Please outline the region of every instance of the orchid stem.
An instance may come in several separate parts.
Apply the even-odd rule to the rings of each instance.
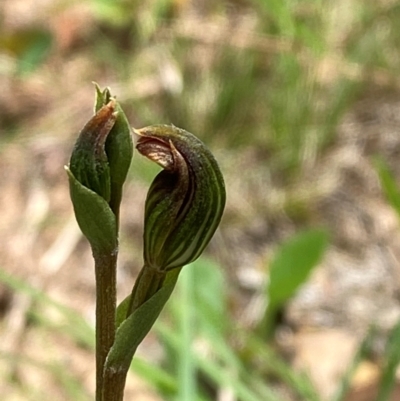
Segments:
[[[105,255],[100,252],[93,251],[95,263],[96,289],[96,401],[122,401],[122,397],[118,398],[105,398],[105,388],[113,385],[109,382],[104,380],[104,367],[107,355],[114,342],[115,336],[116,291],[116,273],[117,251]]]

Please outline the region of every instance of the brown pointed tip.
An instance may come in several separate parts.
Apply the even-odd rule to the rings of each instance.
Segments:
[[[131,127],[132,129],[133,134],[135,134],[137,136],[142,136],[141,131],[140,129],[137,129],[133,127]]]
[[[164,142],[150,137],[141,136],[137,139],[136,148],[139,152],[139,153],[158,164],[158,165],[167,170],[174,170],[174,161],[170,146]]]
[[[133,128],[133,130],[134,134],[138,136],[139,137],[141,137],[148,136],[150,132],[149,131],[147,127],[143,127],[145,128],[141,128],[139,129]]]

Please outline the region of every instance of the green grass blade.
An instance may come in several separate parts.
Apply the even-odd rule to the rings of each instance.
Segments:
[[[54,300],[45,293],[41,289],[35,288],[26,282],[18,278],[13,276],[1,269],[0,270],[0,282],[2,282],[14,290],[25,294],[31,297],[35,301],[39,302],[48,307],[53,307],[64,315],[65,319],[65,324],[57,325],[58,329],[62,329],[64,333],[69,335],[83,345],[90,348],[94,348],[94,333],[93,329],[82,316],[75,311]],[[30,312],[42,323],[46,323],[47,326],[55,327],[55,324],[48,319],[46,315],[37,311],[33,308]]]
[[[235,366],[226,365],[225,361],[219,361],[214,356],[206,359],[202,358],[190,349],[185,352],[192,352],[192,357],[200,371],[208,378],[210,382],[214,383],[217,389],[230,388],[235,396],[242,401],[258,401],[261,399],[264,401],[278,401],[278,399],[274,392],[263,387],[263,398],[259,398],[261,397],[260,392],[256,391],[246,384],[246,378],[242,376],[238,377],[239,372],[236,371]],[[172,330],[165,325],[157,325],[156,330],[159,334],[163,342],[177,352],[181,346],[178,339]]]
[[[338,388],[331,401],[340,401],[344,400],[349,390],[351,385],[351,381],[360,363],[367,355],[370,349],[372,337],[374,330],[371,328],[359,346],[357,351],[353,358],[351,363],[341,380]]]
[[[239,358],[234,348],[231,347],[227,339],[235,330],[228,330],[229,324],[224,288],[225,282],[221,271],[215,263],[203,258],[184,269],[182,273],[190,276],[178,283],[178,293],[182,294],[181,299],[174,298],[169,306],[169,310],[174,320],[174,326],[181,327],[179,334],[161,321],[155,326],[165,346],[170,351],[170,359],[189,364],[190,380],[194,380],[193,372],[200,372],[219,389],[229,388],[239,399],[248,400],[260,399],[265,400],[277,400],[276,394],[265,384],[265,380],[255,371],[249,372]],[[210,356],[206,359],[201,358],[192,348],[195,339],[205,340],[210,348]],[[180,361],[182,354],[186,356],[184,362]],[[180,384],[186,387],[188,392],[189,384]],[[182,335],[186,330],[191,335]],[[178,364],[178,371],[183,367]],[[194,336],[194,327],[197,335]],[[192,325],[189,329],[186,325]]]
[[[400,217],[400,192],[399,187],[396,182],[394,177],[385,161],[381,158],[376,158],[374,161],[375,166],[379,175],[380,180],[383,191],[388,201],[396,211]]]
[[[392,392],[394,386],[396,382],[396,370],[400,363],[400,320],[393,329],[388,340],[384,356],[385,364],[382,374],[381,381],[378,394],[377,401],[388,401]]]
[[[243,331],[240,335],[244,338],[243,342],[247,345],[243,351],[251,357],[263,362],[257,364],[257,369],[258,375],[262,376],[273,375],[284,383],[296,393],[301,400],[314,401],[320,401],[320,398],[315,388],[306,374],[296,372],[263,340],[260,339],[256,336]]]
[[[171,393],[176,393],[178,389],[178,385],[176,377],[172,375],[165,370],[154,365],[147,361],[137,357],[135,357],[132,362],[130,368],[132,372],[134,372],[162,394]]]
[[[280,305],[291,297],[302,283],[304,283],[311,271],[320,261],[328,243],[328,237],[326,231],[322,230],[309,230],[298,234],[282,245],[270,266],[270,282],[267,293],[269,301],[272,305]]]
[[[305,282],[311,272],[319,263],[328,245],[328,235],[325,230],[317,229],[312,229],[300,233],[283,244],[278,251],[270,266],[269,284],[267,290],[268,307],[260,327],[260,333],[267,335],[271,334],[274,317],[276,312],[290,297],[294,295],[299,286]]]
[[[13,364],[17,364],[21,366],[26,365],[30,365],[47,372],[60,384],[60,388],[65,392],[69,399],[77,401],[89,401],[91,398],[80,381],[66,370],[66,367],[57,363],[48,363],[36,360],[24,355],[0,351],[0,359],[8,361]],[[29,388],[30,392],[35,390]]]
[[[195,401],[197,393],[196,378],[196,368],[192,353],[186,351],[191,349],[194,339],[194,308],[195,308],[193,296],[194,282],[194,276],[192,267],[190,266],[183,270],[180,285],[180,295],[181,311],[180,328],[179,332],[181,346],[178,352],[178,376],[179,388],[177,400],[181,401]]]
[[[66,334],[77,343],[94,350],[94,328],[87,323],[84,318],[75,311],[61,304],[54,300],[42,291],[0,269],[0,281],[14,290],[31,296],[33,300],[38,303],[37,307],[34,306],[29,312],[42,327],[48,329]],[[144,360],[135,357],[130,369],[142,378],[154,388],[162,394],[171,393],[176,393],[178,388],[177,379],[162,369]],[[52,306],[65,317],[65,321],[61,323],[52,321],[47,315],[41,313],[43,305],[47,306]],[[198,398],[196,401],[206,401]],[[40,363],[33,360],[32,363]],[[76,399],[76,397],[71,397],[71,399]],[[17,356],[13,356],[14,360]]]

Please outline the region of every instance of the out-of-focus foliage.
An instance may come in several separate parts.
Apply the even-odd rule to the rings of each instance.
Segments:
[[[375,159],[375,165],[377,169],[382,187],[384,193],[389,202],[400,217],[400,190],[389,168],[385,162],[380,158]]]
[[[0,50],[8,52],[18,60],[16,73],[25,76],[32,72],[45,61],[47,55],[49,54],[53,40],[51,33],[43,28],[32,27],[30,28],[9,33],[0,31]]]
[[[311,272],[320,262],[328,244],[327,232],[320,230],[311,230],[309,231],[300,233],[281,246],[277,254],[270,265],[269,272],[269,282],[267,286],[266,296],[268,304],[262,323],[261,332],[270,334],[273,327],[273,320],[280,307],[291,297],[293,296],[298,287],[306,281]]]

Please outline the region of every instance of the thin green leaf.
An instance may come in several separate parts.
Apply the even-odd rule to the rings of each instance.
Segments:
[[[396,211],[400,217],[400,191],[398,186],[393,175],[390,171],[385,161],[381,158],[376,158],[374,162],[376,168],[379,175],[380,180],[383,191],[388,201]]]
[[[0,360],[5,360],[9,364],[17,364],[22,366],[29,365],[47,372],[58,382],[59,386],[66,394],[69,399],[76,401],[87,401],[91,399],[85,389],[80,380],[72,375],[65,367],[57,363],[48,363],[37,360],[24,355],[0,351]]]
[[[187,292],[191,294],[185,300],[174,298],[170,305],[169,310],[173,313],[174,325],[172,329],[161,322],[156,323],[156,329],[170,353],[172,361],[178,361],[178,373],[180,368],[181,354],[185,355],[185,363],[190,363],[190,369],[202,372],[218,387],[231,389],[236,396],[243,396],[247,399],[255,399],[272,400],[277,399],[275,395],[265,382],[264,378],[253,371],[249,372],[227,340],[232,331],[228,329],[229,322],[227,318],[227,306],[224,294],[224,280],[221,271],[216,264],[209,260],[202,258],[192,264],[185,269],[183,274],[193,274],[192,279],[186,284],[183,279],[179,282],[177,290],[183,293]],[[212,351],[213,357],[203,359],[193,351],[193,330],[195,330],[196,338],[200,337],[207,342]],[[185,325],[190,325],[191,336],[186,339],[184,337]],[[231,385],[226,382],[227,377],[235,377],[239,384]],[[177,332],[174,328],[177,326],[182,328]],[[215,376],[213,372],[225,372]],[[189,386],[181,382],[180,386]],[[190,317],[186,314],[190,310]]]
[[[114,371],[127,371],[138,346],[150,330],[170,296],[175,286],[179,273],[179,269],[174,269],[169,273],[163,286],[157,293],[132,313],[119,327],[116,333],[115,342],[108,355],[105,366],[105,370]]]
[[[304,283],[312,270],[319,263],[328,244],[328,236],[326,231],[314,229],[300,233],[281,246],[270,267],[270,280],[267,292],[268,299],[270,304],[276,306],[280,305],[290,298],[302,283]]]
[[[388,340],[384,356],[385,364],[382,375],[378,394],[377,401],[387,401],[389,400],[394,386],[396,382],[396,370],[400,363],[400,322],[399,320],[393,329]]]
[[[187,352],[191,347],[194,340],[195,320],[195,310],[194,289],[195,285],[194,278],[194,274],[192,266],[188,266],[182,273],[182,277],[180,281],[179,301],[181,305],[180,312],[180,327],[177,335],[180,337],[181,346],[178,350],[177,358],[178,372],[178,400],[183,401],[194,401],[197,395],[196,376],[196,365],[191,352]]]
[[[225,331],[227,327],[227,303],[225,287],[226,280],[223,274],[223,270],[214,262],[210,259],[203,257],[190,265],[194,279],[194,283],[197,284],[193,286],[194,296],[194,302],[196,306],[196,310],[199,320],[199,324],[204,326],[202,329],[216,331],[221,336]]]
[[[324,230],[318,229],[314,229],[299,233],[281,246],[270,266],[270,271],[269,284],[267,288],[267,293],[268,305],[265,313],[259,325],[258,330],[259,334],[265,337],[272,336],[275,317],[278,310],[296,291],[300,285],[304,283],[311,272],[317,265],[321,259],[328,244],[328,233]]]
[[[302,373],[298,373],[270,346],[263,340],[252,334],[243,330],[239,333],[246,345],[243,352],[250,355],[251,359],[257,359],[257,374],[259,378],[265,377],[271,375],[275,376],[284,383],[296,393],[297,393],[301,400],[314,401],[320,401],[320,399],[315,388],[306,374]]]
[[[361,361],[366,358],[371,346],[371,341],[374,330],[371,328],[359,346],[356,353],[353,358],[350,365],[341,380],[338,388],[331,401],[340,401],[344,400],[350,388],[352,379]]]
[[[257,392],[249,383],[254,377],[254,372],[246,372],[244,368],[240,367],[240,363],[237,359],[237,364],[233,365],[228,363],[224,360],[219,359],[220,355],[218,353],[219,349],[213,349],[218,354],[213,358],[201,358],[192,348],[185,351],[191,353],[198,369],[213,383],[220,389],[227,388],[231,389],[234,395],[242,401],[258,401],[261,399],[264,401],[278,401],[279,399],[272,390],[263,384],[261,378],[262,388],[257,388]],[[166,345],[174,349],[176,353],[181,349],[181,345],[175,333],[165,325],[158,324],[157,331]],[[261,398],[261,393],[262,391],[263,397]],[[231,349],[232,356],[234,354]]]
[[[66,333],[71,336],[71,338],[87,347],[94,348],[94,333],[92,328],[83,317],[70,308],[63,305],[49,297],[45,292],[32,286],[28,283],[15,277],[0,269],[0,281],[16,291],[29,295],[33,300],[39,303],[39,305],[51,306],[64,315],[65,319],[65,323],[55,323],[48,319],[47,316],[34,310],[31,312],[37,320],[49,327],[61,330],[64,334]]]
[[[177,393],[178,385],[176,377],[168,372],[164,369],[157,366],[155,364],[139,358],[135,357],[132,362],[130,369],[134,372],[139,376],[145,380],[152,386],[156,388],[161,393]]]
[[[29,313],[45,328],[58,331],[69,336],[75,341],[82,344],[90,349],[94,349],[94,330],[80,314],[73,310],[61,304],[50,297],[43,291],[32,286],[28,283],[13,276],[0,269],[0,281],[15,291],[29,295],[34,301],[38,303]],[[155,365],[135,357],[131,365],[131,370],[148,382],[152,386],[162,393],[166,393],[176,392],[178,388],[177,379]],[[44,305],[47,307],[52,306],[65,318],[65,322],[59,323],[59,319],[55,322],[39,311]],[[119,309],[122,320],[126,318],[126,313],[130,295],[119,305]],[[196,401],[205,401],[197,399]]]

